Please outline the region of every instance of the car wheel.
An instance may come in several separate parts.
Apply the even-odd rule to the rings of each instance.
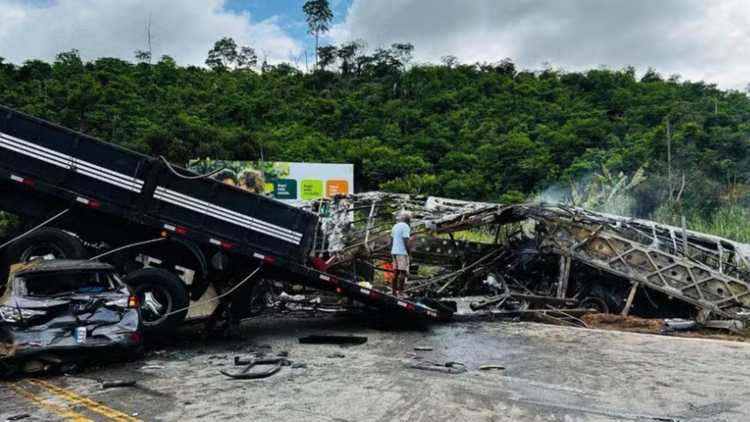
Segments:
[[[155,268],[144,268],[129,273],[123,281],[132,288],[140,300],[141,306],[142,323],[145,336],[152,340],[169,333],[178,328],[186,316],[189,303],[189,294],[185,285],[182,280],[172,273],[163,269]]]

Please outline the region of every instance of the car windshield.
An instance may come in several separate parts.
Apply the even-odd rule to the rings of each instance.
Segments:
[[[117,290],[122,286],[122,283],[115,273],[109,272],[81,271],[64,271],[60,272],[56,272],[33,274],[25,275],[16,279],[16,290],[20,295],[34,297],[43,297],[56,296],[74,293],[96,293]]]

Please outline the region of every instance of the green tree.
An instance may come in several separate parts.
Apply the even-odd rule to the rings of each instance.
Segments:
[[[236,43],[232,38],[224,37],[215,43],[213,48],[209,51],[208,56],[205,62],[208,67],[216,71],[225,70],[229,69],[230,65],[236,62],[239,56]]]
[[[318,65],[321,70],[326,70],[326,68],[334,64],[338,56],[338,49],[333,45],[318,47],[317,54],[319,59]]]
[[[352,74],[355,68],[355,60],[357,56],[363,48],[363,43],[360,41],[355,41],[342,45],[337,52],[341,71],[344,76],[348,76]]]
[[[306,17],[306,21],[308,25],[308,33],[315,36],[316,68],[317,70],[318,64],[319,34],[328,32],[334,17],[333,13],[330,8],[328,0],[309,0],[303,5],[302,10]]]
[[[205,62],[208,67],[215,71],[225,71],[231,68],[238,69],[249,70],[256,67],[258,63],[258,56],[254,49],[246,46],[238,47],[233,38],[224,37],[215,43],[213,48],[209,51],[208,56]]]

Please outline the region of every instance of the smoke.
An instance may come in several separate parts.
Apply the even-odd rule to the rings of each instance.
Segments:
[[[552,204],[554,205],[572,203],[572,195],[571,188],[560,184],[553,184],[539,193],[532,202],[540,204]]]

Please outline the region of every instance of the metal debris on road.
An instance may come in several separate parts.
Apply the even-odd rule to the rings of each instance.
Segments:
[[[432,347],[426,346],[417,346],[413,348],[415,349],[413,350],[418,351],[432,351],[433,349]]]
[[[6,421],[15,421],[25,419],[31,417],[31,415],[29,414],[21,414],[17,415],[11,416],[7,418],[6,417]]]
[[[327,335],[310,335],[310,336],[299,338],[299,342],[303,344],[336,344],[340,345],[347,344],[355,344],[357,345],[366,343],[368,341],[368,337],[358,336],[349,336]]]
[[[136,380],[117,380],[115,381],[106,381],[102,382],[102,388],[104,389],[124,387],[133,387],[137,384]]]
[[[486,370],[484,371],[491,370],[502,370],[506,369],[504,366],[492,364],[487,364],[489,365],[483,365],[478,368],[481,370]]]
[[[437,372],[454,374],[463,373],[467,371],[466,367],[464,364],[456,362],[448,362],[444,364],[437,363],[433,362],[422,362],[418,363],[410,364],[410,368],[430,371]]]
[[[334,352],[333,354],[326,356],[329,358],[345,358],[345,355],[342,353],[338,352]]]
[[[289,366],[293,363],[284,358],[264,359],[258,359],[254,358],[246,359],[236,356],[233,363],[237,366],[246,365],[238,373],[230,373],[224,370],[219,371],[224,375],[234,379],[260,379],[269,377],[280,371],[282,366]],[[251,369],[257,365],[274,365],[269,369],[262,372],[250,372]]]

